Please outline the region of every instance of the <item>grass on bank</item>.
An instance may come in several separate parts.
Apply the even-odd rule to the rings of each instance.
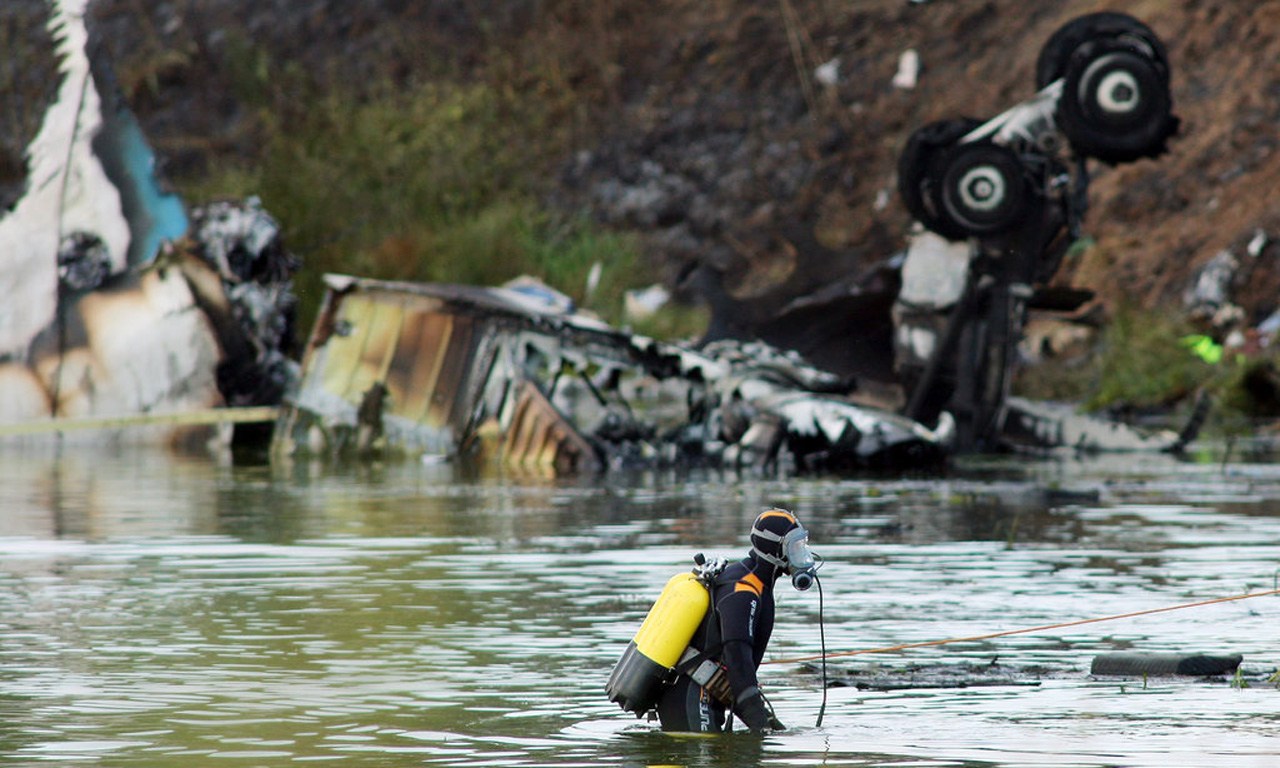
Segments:
[[[193,204],[217,198],[256,195],[283,226],[286,246],[303,259],[303,269],[295,279],[302,328],[309,328],[323,294],[322,275],[329,271],[390,280],[496,285],[523,274],[536,276],[612,324],[623,323],[624,292],[656,281],[633,237],[599,227],[587,217],[554,213],[538,201],[563,151],[566,133],[546,103],[491,84],[440,79],[407,88],[365,84],[360,90],[312,85],[302,72],[274,71],[259,56],[241,67],[243,98],[257,105],[262,144],[259,156],[184,184],[184,193]],[[704,312],[675,307],[634,329],[664,337],[697,335],[705,326]],[[588,277],[596,263],[601,265],[599,280],[588,292]],[[295,92],[287,100],[274,91],[287,87]]]
[[[1170,428],[1179,428],[1192,409],[1197,393],[1204,392],[1212,398],[1213,408],[1203,434],[1231,439],[1255,430],[1257,426],[1280,417],[1280,356],[1274,348],[1250,357],[1228,352],[1216,363],[1207,362],[1195,353],[1187,341],[1202,332],[1179,313],[1120,306],[1113,311],[1097,342],[1086,353],[1069,360],[1046,362],[1020,371],[1015,387],[1018,394],[1032,398],[1082,403],[1084,411],[1109,414],[1123,419],[1148,414],[1167,414]]]

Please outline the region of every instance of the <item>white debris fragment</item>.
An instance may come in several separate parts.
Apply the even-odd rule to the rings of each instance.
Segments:
[[[898,69],[892,80],[893,87],[906,90],[914,89],[917,84],[921,66],[919,54],[915,49],[908,49],[899,56]]]
[[[521,275],[503,284],[499,290],[528,310],[542,314],[568,315],[576,311],[576,307],[571,297],[553,288],[540,279],[529,275]]]
[[[838,85],[840,78],[840,71],[841,59],[836,57],[817,67],[814,72],[814,77],[817,82],[825,86],[832,87]]]
[[[1264,230],[1258,229],[1246,247],[1246,251],[1250,257],[1257,258],[1267,246],[1270,242],[1269,237]]]
[[[652,316],[670,300],[670,293],[661,284],[655,284],[645,288],[626,292],[624,296],[624,309],[626,317],[630,320],[643,320]]]
[[[926,230],[912,236],[902,268],[902,287],[899,294],[899,301],[920,309],[938,310],[953,306],[961,297],[967,280],[970,262],[973,257],[973,246],[965,241],[951,241]]]
[[[1280,332],[1280,310],[1273,313],[1261,322],[1257,327],[1258,332],[1263,336],[1264,340],[1269,340]]]
[[[873,205],[873,210],[876,212],[881,212],[887,209],[891,199],[891,195],[888,189],[880,189],[877,193]]]
[[[594,296],[599,287],[602,276],[603,266],[601,262],[595,261],[589,271],[584,290],[585,300],[590,301]]]
[[[1201,268],[1194,277],[1194,281],[1184,295],[1184,305],[1193,311],[1202,307],[1211,311],[1230,303],[1231,285],[1239,265],[1237,258],[1228,250],[1221,250]]]

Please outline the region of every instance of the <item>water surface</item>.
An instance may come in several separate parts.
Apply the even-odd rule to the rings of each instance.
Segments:
[[[0,754],[5,764],[273,766],[318,763],[358,766],[812,765],[923,766],[1272,766],[1280,764],[1280,692],[1269,678],[1279,663],[1280,598],[1273,596],[1076,627],[829,661],[829,677],[850,682],[873,671],[893,676],[916,665],[992,665],[1012,673],[1023,685],[877,690],[830,687],[821,728],[822,686],[814,665],[770,663],[761,677],[787,733],[707,738],[663,734],[604,699],[603,681],[663,584],[699,550],[713,557],[743,555],[750,521],[766,505],[795,508],[825,557],[822,597],[781,587],[773,659],[817,653],[821,615],[829,650],[838,652],[977,635],[1169,606],[1276,587],[1280,563],[1280,466],[1200,463],[1157,456],[1083,461],[969,460],[937,476],[777,479],[719,474],[651,474],[572,481],[484,476],[412,463],[346,467],[245,465],[152,452],[0,453]],[[1093,678],[1088,669],[1094,654],[1117,650],[1242,653],[1242,677],[1234,680]]]

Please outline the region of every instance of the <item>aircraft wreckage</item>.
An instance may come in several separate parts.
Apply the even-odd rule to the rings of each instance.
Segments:
[[[566,311],[567,301],[538,304],[516,291],[394,284],[331,276],[326,306],[308,345],[299,388],[276,429],[276,447],[285,452],[365,451],[383,444],[447,456],[491,451],[510,463],[568,471],[638,464],[790,465],[800,469],[927,465],[956,450],[1177,450],[1193,438],[1205,413],[1202,405],[1183,432],[1148,433],[1079,415],[1071,409],[1009,397],[1025,317],[1030,309],[1080,306],[1089,293],[1044,289],[1071,241],[1078,239],[1087,203],[1088,159],[1117,164],[1161,155],[1178,126],[1169,91],[1169,61],[1163,44],[1146,25],[1126,14],[1104,12],[1082,16],[1061,27],[1046,43],[1037,62],[1035,96],[990,120],[957,119],[932,122],[913,133],[898,161],[902,202],[924,227],[892,269],[898,279],[890,300],[854,289],[851,300],[890,306],[894,367],[905,404],[893,410],[861,397],[855,384],[759,343],[717,342],[695,350],[621,333]],[[847,343],[848,327],[834,331]]]
[[[24,158],[28,174],[0,219],[0,284],[11,299],[0,307],[0,443],[54,434],[60,440],[174,442],[188,429],[154,417],[220,411],[231,421],[272,420],[275,455],[409,454],[460,460],[491,460],[556,473],[674,465],[818,470],[931,466],[956,451],[994,448],[1176,450],[1195,432],[1147,434],[1007,396],[1015,343],[1038,292],[1028,287],[1056,269],[1056,234],[1079,223],[1084,196],[1083,158],[1073,181],[1053,152],[1064,116],[1061,94],[1083,64],[1068,55],[1034,99],[987,123],[928,125],[912,138],[900,164],[904,203],[927,227],[893,263],[900,280],[885,307],[893,306],[893,352],[904,402],[891,405],[860,390],[855,376],[832,374],[765,342],[719,341],[698,347],[666,343],[617,330],[572,310],[571,302],[549,290],[395,283],[332,274],[300,366],[288,358],[294,301],[290,281],[299,264],[281,245],[278,225],[256,201],[218,203],[189,211],[155,180],[153,155],[88,38],[84,0],[51,0],[49,30],[57,50],[59,82]],[[1109,77],[1093,85],[1120,88],[1095,102],[1125,112],[1132,85],[1168,89],[1163,51],[1129,22],[1078,26],[1054,47],[1059,58],[1101,35]],[[1169,129],[1168,101],[1154,100],[1165,127],[1120,154],[1078,139],[1109,163],[1157,153]],[[246,417],[246,406],[273,406]],[[70,432],[75,421],[98,428]]]
[[[57,0],[48,4],[47,36],[52,40],[59,86],[44,103],[43,118],[25,150],[26,177],[1,191],[14,202],[0,214],[0,325],[0,435],[8,442],[56,434],[61,441],[99,443],[110,441],[166,442],[209,439],[209,425],[244,418],[244,413],[218,413],[200,420],[191,415],[223,406],[274,406],[297,371],[286,355],[293,309],[291,278],[299,263],[281,247],[278,224],[255,201],[218,203],[188,211],[177,196],[161,188],[154,171],[155,159],[85,24],[87,0]],[[274,410],[252,414],[259,422]]]
[[[927,429],[915,421],[840,397],[848,384],[789,355],[760,344],[722,343],[694,350],[619,331],[518,290],[385,282],[329,275],[327,299],[307,347],[300,383],[276,429],[275,447],[286,452],[367,451],[383,445],[446,457],[475,453],[500,456],[504,463],[563,472],[646,465],[766,466],[786,462],[800,468],[931,464],[949,448],[946,429]]]
[[[879,467],[923,467],[941,462],[954,448],[955,426],[949,413],[942,411],[932,427],[859,399],[849,381],[804,363],[799,356],[760,343],[716,342],[697,349],[625,333],[571,310],[567,299],[519,289],[388,282],[328,274],[326,300],[306,348],[299,383],[284,408],[273,439],[275,451],[293,455],[354,455],[387,449],[442,458],[495,458],[507,465],[560,473],[675,465],[808,471]],[[1078,449],[1169,450],[1184,439],[1172,433],[1145,434],[1123,426],[1092,421],[1073,412],[1010,398],[1008,412],[1010,446],[1067,446]]]

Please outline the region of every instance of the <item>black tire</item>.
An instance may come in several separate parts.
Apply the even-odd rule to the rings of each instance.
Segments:
[[[928,229],[948,239],[959,240],[968,236],[967,232],[950,224],[937,209],[933,192],[941,180],[941,167],[948,149],[983,122],[972,117],[933,121],[923,126],[912,133],[899,156],[897,169],[899,194],[909,213]]]
[[[1166,151],[1166,141],[1177,131],[1178,119],[1172,115],[1172,102],[1167,77],[1154,62],[1124,42],[1116,40],[1101,40],[1079,46],[1069,63],[1064,78],[1063,91],[1057,105],[1056,121],[1078,155],[1092,157],[1110,163],[1123,163],[1146,157],[1155,157]]]
[[[940,183],[934,188],[935,204],[948,228],[960,231],[970,236],[982,237],[1006,232],[1022,221],[1027,208],[1029,188],[1019,158],[1008,148],[988,143],[960,144],[948,152],[942,165]]]
[[[1099,12],[1078,17],[1059,28],[1044,45],[1038,57],[1035,73],[1036,90],[1042,89],[1051,83],[1065,76],[1070,60],[1079,47],[1087,43],[1103,39],[1118,40],[1129,43],[1134,49],[1154,61],[1167,79],[1169,71],[1167,52],[1163,43],[1150,28],[1137,19],[1124,13],[1110,12]]]

